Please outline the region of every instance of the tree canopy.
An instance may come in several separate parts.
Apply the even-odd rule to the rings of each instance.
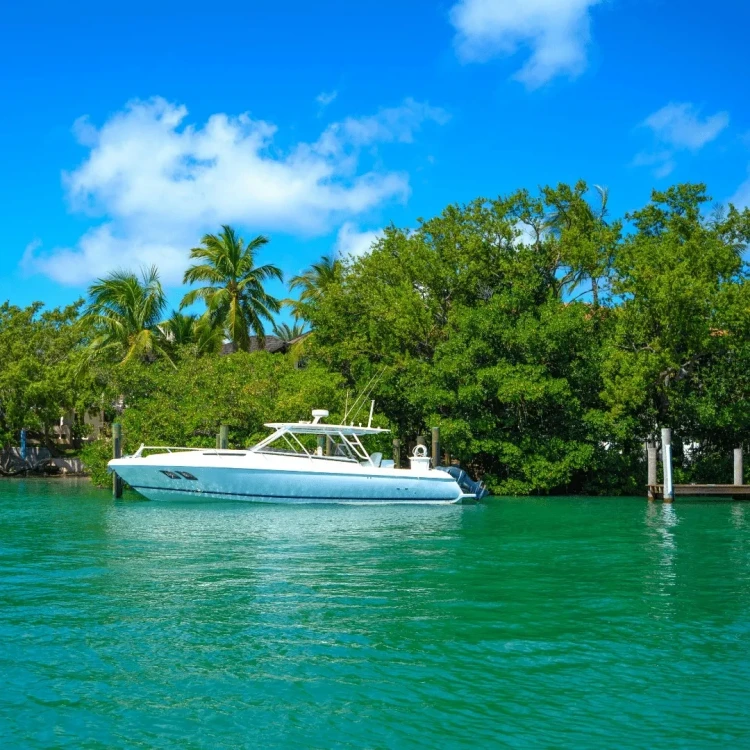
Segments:
[[[358,392],[375,374],[379,421],[407,444],[439,425],[443,447],[497,493],[586,492],[642,492],[645,478],[643,441],[655,438],[660,427],[673,427],[676,439],[676,478],[683,481],[727,481],[731,448],[750,441],[750,290],[746,257],[750,233],[750,210],[712,209],[704,185],[685,184],[654,192],[647,206],[613,218],[607,191],[578,182],[455,205],[407,230],[390,225],[366,255],[344,259],[327,256],[290,281],[296,318],[291,323],[273,319],[280,306],[264,286],[282,275],[274,265],[256,266],[256,256],[267,240],[259,236],[247,244],[229,227],[203,238],[185,282],[205,284],[187,293],[184,305],[203,300],[207,309],[199,314],[174,313],[164,321],[164,296],[154,268],[139,276],[122,272],[93,284],[89,305],[46,311],[41,306],[0,308],[0,438],[8,445],[25,425],[45,436],[64,410],[104,406],[112,418],[122,405],[128,440],[193,445],[210,443],[221,421],[231,425],[231,442],[239,447],[259,436],[263,421],[306,418],[315,406],[341,414],[347,391]],[[219,354],[225,334],[241,351],[270,321],[279,337],[292,342],[303,332],[303,319],[312,335],[287,354],[249,353]]]
[[[73,409],[84,411],[97,403],[97,390],[88,374],[81,367],[84,349],[90,334],[84,321],[80,317],[82,300],[67,307],[45,311],[41,302],[21,309],[8,303],[0,305],[0,447],[17,444],[21,428],[36,434],[43,443],[49,443],[52,429],[64,413]]]
[[[705,216],[701,209],[709,200],[702,185],[682,185],[654,194],[650,204],[618,221],[608,221],[603,190],[589,203],[586,183],[543,189],[538,199],[523,191],[495,200],[477,200],[465,206],[450,206],[412,231],[390,227],[368,255],[344,263],[340,278],[306,308],[315,333],[310,353],[356,384],[381,364],[389,366],[378,395],[401,433],[413,435],[440,424],[444,445],[502,492],[636,488],[643,442],[665,425],[709,451],[743,440],[747,429],[747,328],[750,316],[746,267],[741,257],[750,239],[750,212],[730,209],[723,215]],[[720,397],[732,392],[731,405]]]

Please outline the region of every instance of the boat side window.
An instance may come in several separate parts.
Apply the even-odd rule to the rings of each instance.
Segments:
[[[183,477],[186,479],[191,480],[197,481],[197,477],[191,473],[186,471],[179,471],[178,473]]]
[[[161,472],[169,478],[172,479],[182,479],[182,477],[178,473],[167,470],[161,470]]]

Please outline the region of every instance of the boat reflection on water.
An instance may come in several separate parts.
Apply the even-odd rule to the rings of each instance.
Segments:
[[[109,517],[112,532],[120,536],[155,541],[169,541],[187,544],[219,539],[226,543],[241,541],[254,543],[302,541],[336,546],[397,535],[403,540],[444,533],[452,533],[461,529],[463,512],[474,510],[477,506],[371,505],[350,506],[332,505],[304,506],[256,505],[250,510],[243,504],[231,502],[218,502],[197,506],[189,500],[177,499],[169,503],[123,503],[117,505]]]
[[[131,590],[136,598],[146,579],[167,601],[159,606],[183,607],[187,596],[211,618],[217,610],[231,608],[242,622],[277,622],[315,629],[314,641],[320,639],[327,626],[321,619],[347,601],[349,609],[355,610],[407,598],[413,607],[435,600],[436,590],[425,589],[424,578],[444,572],[446,583],[456,566],[456,554],[464,534],[462,516],[476,512],[479,506],[323,506],[247,505],[240,503],[124,503],[116,504],[109,515],[109,537],[112,541],[111,582],[118,591]],[[356,632],[360,626],[353,621],[351,628]]]

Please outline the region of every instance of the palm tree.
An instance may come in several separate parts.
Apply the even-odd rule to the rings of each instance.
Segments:
[[[292,325],[285,323],[279,324],[274,322],[273,333],[287,345],[289,354],[297,367],[304,356],[308,338],[304,335],[310,332],[305,330],[305,325],[295,317]]]
[[[116,271],[92,284],[89,289],[89,303],[84,314],[84,319],[93,326],[94,336],[89,346],[90,356],[111,356],[124,363],[134,358],[151,361],[160,356],[169,357],[166,351],[164,334],[159,325],[166,302],[156,266],[141,269],[140,277],[134,273],[125,271]]]
[[[195,320],[193,327],[193,342],[199,355],[220,353],[224,340],[224,333],[222,328],[215,325],[208,312]]]
[[[296,289],[302,290],[298,300],[287,300],[286,304],[290,305],[296,318],[304,318],[305,307],[319,299],[330,285],[338,280],[342,264],[334,255],[324,255],[319,262],[313,264],[301,274],[293,277],[289,283],[290,292]]]
[[[171,317],[160,325],[167,339],[173,346],[192,345],[196,348],[196,352],[199,356],[208,353],[216,353],[220,351],[223,343],[223,333],[222,329],[214,325],[208,312],[201,316],[173,311]]]
[[[178,346],[193,343],[194,339],[194,326],[199,316],[192,314],[186,314],[173,310],[171,317],[165,321],[160,326],[166,337],[169,342]]]
[[[598,206],[584,199],[585,183],[578,183],[574,189],[562,185],[556,190],[546,189],[546,197],[553,210],[548,216],[546,229],[561,244],[561,259],[567,267],[567,271],[559,280],[559,289],[562,294],[578,292],[574,299],[589,293],[592,297],[592,305],[596,310],[600,305],[600,291],[606,286],[612,262],[613,249],[619,235],[620,224],[610,225],[606,220],[608,209],[608,189],[594,184],[598,199]],[[580,288],[588,280],[590,288]]]
[[[280,324],[274,323],[273,328],[273,333],[279,338],[286,343],[289,343],[306,333],[304,323],[300,323],[296,317],[294,323],[290,326],[289,324],[285,323]]]
[[[182,300],[181,309],[201,299],[206,305],[212,322],[225,330],[229,339],[240,349],[249,350],[251,330],[262,342],[265,337],[263,320],[272,321],[272,315],[280,310],[280,302],[264,290],[264,283],[272,279],[282,280],[282,272],[277,266],[270,264],[255,267],[255,257],[258,250],[269,241],[261,234],[246,244],[229,225],[223,225],[220,235],[208,234],[203,236],[199,247],[191,249],[189,257],[202,262],[189,267],[184,275],[184,283],[206,282],[206,284],[187,293]]]

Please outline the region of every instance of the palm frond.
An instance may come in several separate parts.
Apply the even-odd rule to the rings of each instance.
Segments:
[[[265,291],[265,283],[271,280],[283,280],[282,272],[277,266],[270,264],[255,267],[255,256],[258,250],[268,243],[268,237],[259,235],[246,243],[230,225],[222,225],[219,234],[207,234],[203,236],[199,247],[191,249],[190,258],[201,262],[189,267],[184,276],[185,283],[203,283],[207,285],[191,290],[183,297],[181,307],[186,307],[201,299],[206,305],[212,326],[226,331],[230,339],[241,348],[248,349],[251,330],[263,336],[261,319],[279,311],[281,306],[280,301]]]
[[[89,302],[82,317],[97,332],[90,345],[91,353],[100,356],[105,352],[127,361],[135,356],[150,356],[154,350],[153,341],[162,336],[159,326],[166,303],[166,298],[155,265],[141,270],[140,277],[134,273],[121,270],[115,271],[105,278],[99,279],[89,287]]]

